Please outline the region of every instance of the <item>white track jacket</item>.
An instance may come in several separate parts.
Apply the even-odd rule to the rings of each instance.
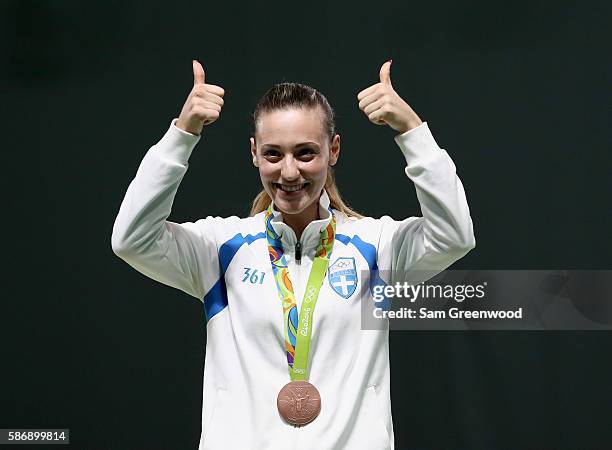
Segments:
[[[395,448],[391,411],[388,330],[362,330],[360,315],[361,273],[369,269],[422,269],[442,271],[475,246],[472,223],[462,183],[447,152],[437,145],[426,123],[394,138],[406,160],[405,173],[414,184],[423,215],[396,221],[390,217],[354,219],[334,210],[337,220],[336,239],[314,314],[309,362],[310,379],[321,395],[321,412],[313,422],[299,429],[285,423],[279,415],[276,400],[280,389],[290,381],[284,343],[283,311],[269,260],[263,212],[251,217],[207,217],[194,222],[176,223],[167,220],[180,183],[187,170],[189,156],[200,138],[177,128],[174,119],[162,139],[148,150],[130,184],[115,221],[111,240],[113,251],[134,268],[153,279],[186,292],[203,302],[207,333],[203,387],[202,431],[199,450],[316,450],[383,450]],[[309,223],[301,238],[301,261],[295,261],[296,236],[276,210],[273,225],[281,237],[299,309],[321,231],[331,219],[328,196],[324,191],[320,200],[320,219]]]

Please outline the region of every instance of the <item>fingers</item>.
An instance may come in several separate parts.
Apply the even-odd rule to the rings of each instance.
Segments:
[[[385,100],[382,98],[372,102],[363,108],[362,109],[365,114],[369,116],[369,114],[381,108],[385,105]]]
[[[359,103],[359,108],[368,116],[369,120],[378,125],[386,125],[384,118],[388,113],[389,105],[393,100],[394,96],[394,91],[391,84],[390,71],[392,60],[387,60],[381,67],[379,73],[379,82],[359,92],[357,96]]]
[[[193,104],[193,108],[198,108],[212,110],[219,112],[221,112],[222,107],[223,106],[219,104],[214,102],[208,101],[201,99],[194,99]]]
[[[391,87],[390,71],[392,60],[388,60],[381,67],[379,74],[380,82],[373,85],[359,92],[357,97],[359,101],[373,93],[381,87],[386,86]]]
[[[359,93],[357,97],[359,101],[375,92],[376,90],[380,85],[380,83],[377,83],[363,90]]]
[[[389,60],[384,63],[381,67],[380,71],[379,72],[380,83],[382,84],[391,85],[390,72],[391,65],[393,60]]]
[[[217,119],[220,114],[220,107],[211,104],[207,105],[201,105],[193,105],[192,109],[192,113],[194,117],[203,122],[209,120],[213,121]]]
[[[224,101],[222,97],[208,90],[208,84],[205,89],[194,90],[192,94],[193,97],[201,99],[223,106]]]
[[[225,92],[223,88],[219,86],[211,84],[207,84],[205,85],[207,90],[208,91],[220,97],[224,97]]]
[[[205,73],[203,68],[201,64],[197,60],[193,60],[192,64],[193,66],[194,83],[194,87],[206,86],[206,90],[220,97],[224,96],[224,89],[219,86],[211,84],[205,84]]]
[[[210,98],[217,102],[223,104],[222,98],[225,93],[224,89],[219,86],[210,84],[196,84],[192,90],[192,95],[194,96]]]
[[[390,111],[389,99],[386,94],[378,92],[374,92],[361,100],[358,107],[362,110],[369,120],[378,125],[385,125],[386,121],[381,118],[387,115]]]
[[[363,98],[359,101],[359,108],[363,110],[366,107],[370,104],[378,100],[386,94],[384,94],[377,91],[376,91]]]
[[[219,118],[224,102],[223,97],[225,93],[224,89],[219,86],[205,83],[205,71],[201,64],[196,60],[192,60],[193,78],[193,87],[184,104],[176,124],[177,127],[195,135],[200,135],[204,125],[208,125],[214,122]]]
[[[206,83],[205,82],[205,74],[204,70],[202,66],[197,60],[193,60],[192,62],[194,79],[194,86],[202,84]]]

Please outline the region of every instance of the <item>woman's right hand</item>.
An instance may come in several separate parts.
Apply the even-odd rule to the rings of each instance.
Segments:
[[[218,119],[224,102],[222,98],[224,94],[224,89],[218,86],[210,84],[205,84],[205,73],[201,64],[197,61],[193,59],[193,65],[194,85],[184,105],[175,126],[194,135],[200,135],[204,125],[209,125]]]

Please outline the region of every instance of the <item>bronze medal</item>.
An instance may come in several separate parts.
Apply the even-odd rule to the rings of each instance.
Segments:
[[[277,406],[280,414],[286,422],[297,427],[306,425],[314,420],[318,415],[321,409],[321,397],[316,387],[307,381],[298,380],[289,382],[280,391],[277,398]]]

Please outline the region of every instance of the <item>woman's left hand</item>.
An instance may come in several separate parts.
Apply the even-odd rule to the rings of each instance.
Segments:
[[[361,91],[357,97],[359,101],[359,107],[367,116],[370,121],[378,125],[388,125],[399,133],[403,133],[416,127],[422,124],[421,120],[409,105],[396,93],[391,84],[390,75],[391,59],[383,64],[380,70],[380,82],[373,85]]]

